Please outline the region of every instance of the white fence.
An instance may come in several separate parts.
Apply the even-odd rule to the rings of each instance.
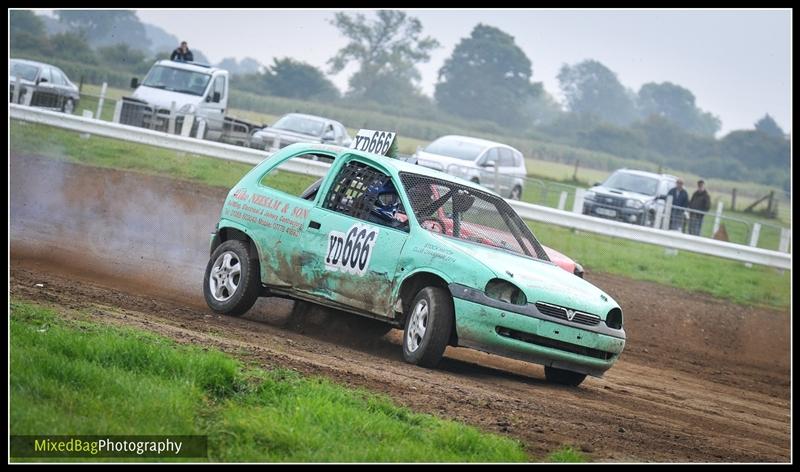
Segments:
[[[512,207],[524,218],[588,232],[697,253],[711,255],[738,261],[784,269],[791,269],[791,254],[726,242],[675,232],[601,219],[581,214],[581,210],[570,212],[517,201],[508,200]],[[145,129],[13,104],[9,104],[10,118],[57,127],[69,130],[165,148],[232,161],[256,165],[272,153],[238,146],[207,141]],[[284,169],[293,172],[316,176],[324,175],[328,165],[318,161],[294,160]],[[581,195],[575,197],[574,207],[582,206]]]

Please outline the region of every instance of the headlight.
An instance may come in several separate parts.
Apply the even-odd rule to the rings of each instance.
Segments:
[[[624,206],[633,208],[638,209],[642,208],[644,205],[641,201],[633,199],[627,199]]]
[[[178,111],[181,113],[188,114],[193,114],[196,112],[197,108],[194,104],[185,104],[185,105],[181,107]]]
[[[587,200],[594,200],[596,193],[592,191],[588,191],[584,193],[584,199]]]
[[[622,312],[620,308],[613,308],[608,314],[606,320],[606,325],[614,329],[621,329],[623,322]]]
[[[584,278],[584,274],[585,272],[583,267],[577,262],[575,262],[574,275],[575,275],[581,278]]]
[[[503,302],[518,305],[524,305],[528,303],[525,295],[518,287],[507,281],[500,279],[492,279],[487,284],[485,290],[485,294],[490,298]]]

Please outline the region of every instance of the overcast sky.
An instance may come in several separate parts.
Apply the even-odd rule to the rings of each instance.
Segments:
[[[422,20],[425,33],[437,39],[443,45],[433,54],[430,62],[420,65],[423,92],[432,96],[438,71],[461,38],[467,37],[478,22],[497,27],[512,35],[533,64],[533,80],[543,82],[548,91],[561,99],[556,76],[563,63],[571,64],[589,58],[598,60],[614,71],[625,86],[638,90],[643,83],[668,81],[684,86],[693,92],[700,107],[722,118],[722,132],[751,127],[764,113],[770,113],[785,131],[791,132],[791,11],[717,10],[693,11],[665,10],[412,10],[408,13]],[[185,11],[163,10],[137,10],[140,19],[161,27],[203,51],[213,63],[230,56],[240,59],[249,56],[266,65],[275,57],[289,56],[326,69],[326,61],[347,43],[328,21],[336,10]],[[345,90],[352,67],[332,78],[335,84]],[[371,17],[371,10],[361,11]]]

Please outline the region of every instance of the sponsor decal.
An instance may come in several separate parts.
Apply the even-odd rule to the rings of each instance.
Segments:
[[[346,233],[331,231],[328,235],[328,247],[325,261],[326,269],[336,271],[363,276],[369,264],[379,232],[378,228],[358,223],[350,227]]]

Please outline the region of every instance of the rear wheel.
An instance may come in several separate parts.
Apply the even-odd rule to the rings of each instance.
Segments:
[[[454,312],[453,301],[448,292],[440,287],[427,287],[420,290],[410,306],[410,310],[406,315],[403,342],[403,352],[404,358],[407,362],[425,367],[434,367],[439,363],[448,344],[453,326]]]
[[[203,286],[204,296],[208,306],[217,313],[233,316],[241,316],[250,309],[257,299],[260,291],[260,274],[257,255],[252,253],[250,246],[247,242],[238,240],[231,240],[223,243],[212,253],[206,269]]]
[[[556,368],[548,366],[545,366],[545,375],[547,380],[553,383],[575,387],[582,383],[587,375],[571,371]]]

